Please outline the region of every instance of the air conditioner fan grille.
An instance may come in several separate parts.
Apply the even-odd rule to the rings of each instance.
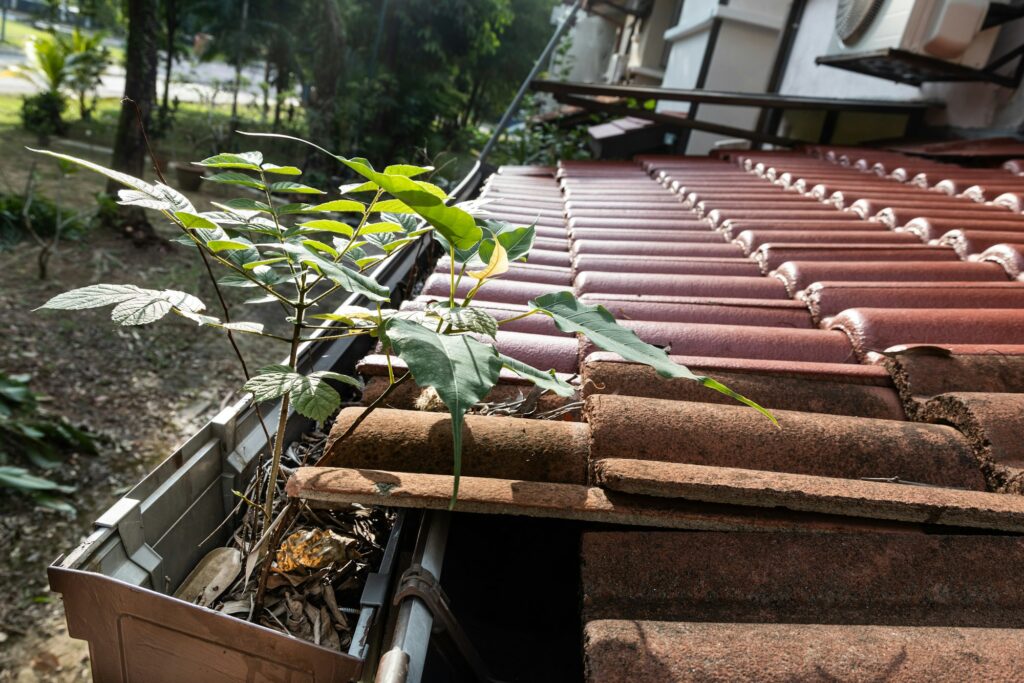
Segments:
[[[835,26],[837,35],[844,44],[848,45],[857,41],[875,18],[885,0],[839,0],[837,5],[836,22]]]

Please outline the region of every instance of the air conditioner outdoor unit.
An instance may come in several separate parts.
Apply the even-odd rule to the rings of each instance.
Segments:
[[[931,58],[974,69],[981,69],[988,61],[1000,27],[982,28],[991,2],[987,0],[838,0],[835,29],[828,55],[830,58],[895,50]]]

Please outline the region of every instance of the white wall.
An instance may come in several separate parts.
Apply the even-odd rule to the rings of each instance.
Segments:
[[[986,83],[927,83],[919,88],[835,68],[815,65],[815,58],[828,52],[833,30],[837,0],[809,0],[793,48],[780,91],[784,94],[858,99],[933,100],[945,103],[945,111],[930,119],[930,123],[969,129],[990,128],[1003,131],[1016,131],[1024,120],[1024,93]],[[1024,21],[1018,21],[1003,26],[993,54],[998,56],[1024,42]]]

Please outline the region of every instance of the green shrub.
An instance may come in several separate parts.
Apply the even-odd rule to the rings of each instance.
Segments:
[[[20,195],[0,193],[0,249],[9,247],[30,235],[26,221],[25,211],[26,199]],[[57,206],[51,201],[38,196],[33,198],[29,208],[29,219],[33,228],[41,238],[50,238],[56,233],[58,218]],[[63,237],[75,238],[80,235],[88,226],[81,220],[73,220],[63,226]],[[66,215],[61,219],[67,221]]]
[[[71,452],[95,454],[96,446],[93,436],[70,425],[62,419],[43,415],[39,410],[39,397],[28,388],[29,375],[10,375],[0,372],[0,489],[8,489],[31,497],[41,506],[71,513],[75,510],[61,495],[73,492],[73,487],[60,484],[31,470],[51,470],[59,467]]]
[[[35,95],[24,97],[21,112],[22,123],[24,128],[37,136],[41,144],[45,144],[51,135],[65,135],[67,127],[62,117],[63,113],[67,106],[67,100],[60,92],[46,91]]]

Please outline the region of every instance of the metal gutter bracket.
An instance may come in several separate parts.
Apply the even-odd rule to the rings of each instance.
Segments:
[[[416,598],[423,602],[433,616],[435,633],[445,632],[478,681],[493,683],[501,683],[492,677],[481,657],[449,608],[448,598],[440,584],[433,574],[419,564],[413,564],[403,574],[397,587],[393,603],[396,607],[403,601],[409,598]]]
[[[163,559],[145,540],[144,529],[140,500],[122,497],[95,522],[95,526],[109,528],[115,531],[120,538],[126,555],[144,574],[148,575],[150,583],[154,590],[165,592],[170,588],[164,584]],[[121,575],[127,570],[131,574],[130,568],[120,567],[113,577],[130,582],[131,577]]]

